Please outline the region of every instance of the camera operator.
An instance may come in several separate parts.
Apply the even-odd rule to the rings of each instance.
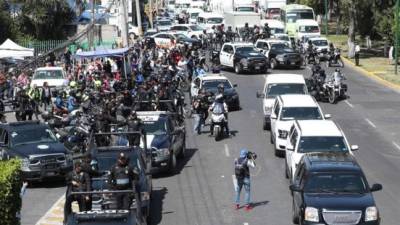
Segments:
[[[235,200],[235,208],[237,211],[240,207],[240,194],[243,187],[244,187],[245,191],[245,210],[248,211],[252,209],[251,203],[250,200],[250,188],[251,184],[250,179],[250,167],[255,169],[255,160],[257,157],[256,153],[251,152],[246,149],[242,149],[240,152],[240,157],[236,159],[235,160],[234,164],[235,168],[235,174],[237,182],[237,186],[235,188],[236,193]]]

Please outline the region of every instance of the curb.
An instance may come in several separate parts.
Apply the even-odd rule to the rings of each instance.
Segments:
[[[343,60],[354,69],[358,71],[363,75],[372,79],[376,81],[382,85],[395,90],[398,91],[400,91],[400,85],[396,84],[395,84],[380,77],[379,76],[360,67],[355,65],[353,62],[345,57],[342,57]]]

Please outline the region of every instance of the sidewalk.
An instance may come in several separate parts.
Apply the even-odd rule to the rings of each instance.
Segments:
[[[354,59],[347,59],[347,37],[343,36],[337,36],[333,35],[327,38],[333,41],[334,45],[342,49],[342,57],[345,61],[346,65],[351,66],[356,69],[364,75],[373,79],[386,86],[400,91],[400,71],[396,76],[394,69],[394,65],[389,62],[389,59],[382,56],[378,56],[381,54],[376,54],[369,52],[365,49],[362,49],[360,56],[359,66],[355,66]],[[400,64],[398,68],[400,69]]]

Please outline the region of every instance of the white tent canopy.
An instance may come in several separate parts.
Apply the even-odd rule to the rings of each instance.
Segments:
[[[11,58],[22,59],[25,57],[30,57],[34,56],[34,49],[31,49],[20,46],[11,40],[9,39],[7,39],[4,43],[0,45],[0,58]]]

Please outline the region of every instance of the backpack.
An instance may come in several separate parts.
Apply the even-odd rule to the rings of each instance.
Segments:
[[[243,179],[245,177],[246,173],[246,169],[245,167],[247,163],[247,159],[240,158],[236,160],[235,161],[235,175],[237,179]]]

